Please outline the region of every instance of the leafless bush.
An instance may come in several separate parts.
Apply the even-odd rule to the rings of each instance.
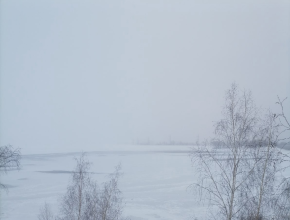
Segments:
[[[38,220],[53,220],[54,218],[53,213],[49,204],[45,203],[44,206],[45,207],[40,208],[40,212],[38,216]]]
[[[58,219],[67,220],[79,220],[84,219],[85,215],[85,211],[87,204],[88,199],[86,198],[93,196],[97,196],[92,194],[94,185],[91,178],[89,171],[90,163],[85,160],[85,156],[83,153],[80,158],[76,159],[77,165],[75,170],[72,175],[72,179],[70,184],[67,188],[67,193],[63,196],[61,204],[61,215]]]
[[[16,169],[20,169],[20,160],[21,158],[20,149],[14,149],[11,145],[7,145],[5,146],[1,146],[0,149],[0,171],[2,171],[6,173],[7,171]],[[0,188],[6,188],[4,184],[0,183]]]
[[[100,194],[99,211],[102,220],[119,220],[121,216],[123,207],[122,202],[121,192],[118,188],[118,182],[120,175],[121,166],[119,165],[118,164],[115,171],[111,176],[109,181],[103,184],[103,188]]]
[[[76,159],[77,165],[75,170],[72,175],[71,183],[70,183],[64,196],[62,197],[60,207],[60,214],[54,219],[61,220],[117,220],[121,219],[123,207],[121,192],[118,187],[118,183],[120,175],[121,166],[119,164],[116,168],[114,173],[110,175],[109,179],[106,183],[105,181],[100,189],[97,182],[92,179],[89,170],[91,164],[87,161],[83,153],[80,158]],[[46,213],[43,210],[42,213]]]

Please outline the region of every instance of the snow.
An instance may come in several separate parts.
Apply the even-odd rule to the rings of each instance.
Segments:
[[[197,176],[190,160],[189,153],[192,147],[188,146],[155,146],[126,145],[119,147],[115,146],[110,148],[100,148],[96,151],[87,153],[88,160],[92,162],[91,172],[93,177],[100,184],[105,181],[110,173],[114,171],[115,166],[121,162],[123,175],[120,181],[120,188],[123,194],[125,205],[123,215],[132,220],[192,220],[195,218],[204,219],[211,214],[208,211],[208,207],[200,202],[198,196],[193,191],[189,189],[190,184],[197,182]],[[1,174],[1,182],[10,187],[8,192],[1,190],[1,214],[0,219],[7,220],[37,220],[39,209],[46,202],[50,204],[54,212],[58,212],[59,200],[65,192],[70,179],[70,172],[74,170],[76,163],[74,158],[79,157],[80,153],[60,153],[56,154],[45,154],[23,155],[21,162],[23,168],[19,171],[10,171],[7,175]],[[290,169],[285,171],[286,176],[290,176]],[[282,151],[289,154],[289,151]]]
[[[93,163],[91,169],[93,177],[100,184],[105,181],[109,173],[113,172],[116,165],[121,162],[123,175],[120,181],[120,188],[123,194],[125,205],[124,212],[124,216],[130,217],[131,220],[163,220],[174,220],[178,219],[183,220],[204,216],[206,212],[206,208],[198,202],[192,191],[187,188],[195,179],[194,171],[191,165],[189,154],[190,146],[128,146],[130,145],[117,148],[101,149],[103,150],[87,153],[87,159]],[[36,220],[40,208],[46,202],[50,204],[54,212],[58,212],[59,199],[65,192],[70,179],[70,171],[73,171],[76,164],[74,158],[78,157],[81,153],[63,153],[59,154],[48,154],[24,155],[21,160],[22,168],[20,171],[12,171],[5,175],[1,175],[1,181],[9,186],[9,192],[1,191],[1,219],[6,220]]]

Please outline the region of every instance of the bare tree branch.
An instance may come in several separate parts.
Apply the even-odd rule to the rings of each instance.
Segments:
[[[111,174],[108,181],[103,183],[102,187],[99,189],[97,182],[92,179],[89,170],[91,163],[87,161],[84,153],[76,160],[77,164],[75,170],[72,175],[71,183],[67,188],[66,194],[62,197],[60,207],[60,214],[54,218],[57,220],[120,220],[121,218],[123,207],[121,192],[118,187],[119,179],[121,175],[121,165],[117,166],[114,173]],[[53,218],[53,216],[47,204],[46,204],[44,208],[40,210],[39,220],[49,220]]]
[[[15,150],[11,145],[7,145],[5,146],[1,146],[0,149],[0,171],[6,173],[11,170],[18,169],[19,171],[20,167],[20,160],[21,158],[20,149],[16,148]],[[0,188],[5,188],[6,190],[5,184],[1,183],[0,184]]]

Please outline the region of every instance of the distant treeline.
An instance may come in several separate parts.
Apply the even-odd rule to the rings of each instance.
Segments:
[[[140,145],[195,145],[195,143],[191,142],[175,141],[170,141],[156,142],[148,140],[146,141],[133,141],[133,144]]]
[[[278,147],[282,149],[290,150],[290,142],[279,142],[277,143],[272,143],[274,144]],[[216,140],[213,140],[209,143],[213,146],[217,148],[223,148],[223,144],[220,142]],[[257,143],[255,142],[249,142],[248,141],[247,146],[257,146]],[[260,143],[260,145],[265,145],[266,147],[267,143]]]

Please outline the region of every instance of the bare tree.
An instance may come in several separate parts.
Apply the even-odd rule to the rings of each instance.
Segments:
[[[287,118],[284,111],[284,107],[283,105],[284,101],[288,98],[281,100],[278,95],[278,101],[276,103],[280,106],[281,112],[279,114],[275,114],[275,117],[279,120],[280,130],[279,136],[284,135],[282,134],[286,133],[286,137],[278,139],[281,141],[284,141],[289,142],[290,140],[290,122]]]
[[[261,119],[258,111],[253,102],[250,92],[246,92],[240,93],[236,84],[232,84],[231,88],[226,93],[226,99],[224,108],[222,112],[224,118],[215,124],[215,139],[210,143],[216,143],[220,147],[216,148],[209,146],[206,141],[191,153],[193,165],[198,169],[200,176],[199,181],[191,186],[198,189],[203,198],[208,199],[210,205],[213,205],[220,215],[213,215],[212,218],[217,219],[224,219],[228,220],[239,219],[257,220],[262,218],[268,210],[265,208],[272,197],[273,188],[277,171],[275,162],[277,162],[278,154],[275,147],[276,143],[275,141],[277,129],[273,114],[268,115],[264,121]]]
[[[2,171],[6,173],[7,171],[15,169],[20,169],[20,160],[21,158],[20,149],[14,149],[11,145],[7,145],[5,146],[1,146],[0,149],[0,171]],[[5,185],[1,183],[0,184],[0,188],[5,188]]]
[[[85,211],[84,220],[99,220],[101,219],[100,212],[99,203],[100,205],[100,190],[97,184],[95,182],[93,185],[92,183],[91,192],[86,197],[86,202]]]
[[[123,207],[122,202],[121,192],[118,187],[118,182],[120,175],[121,165],[119,164],[116,168],[114,173],[111,176],[109,181],[104,183],[102,191],[100,195],[100,212],[101,220],[119,220],[121,217]]]
[[[118,187],[118,183],[120,175],[121,165],[118,165],[115,170],[115,172],[111,174],[108,181],[103,183],[102,188],[98,190],[97,187],[94,187],[91,195],[96,195],[87,197],[88,200],[85,213],[86,217],[84,218],[87,220],[117,220],[121,219],[122,209],[123,211],[123,205],[122,201],[121,192]]]
[[[277,191],[275,187],[275,184],[277,180],[277,175],[280,170],[280,166],[283,161],[280,151],[277,147],[279,130],[279,125],[277,124],[275,116],[269,111],[262,122],[258,134],[258,138],[252,150],[252,154],[250,162],[251,165],[256,164],[251,174],[246,182],[246,189],[241,194],[242,200],[247,202],[243,210],[243,218],[251,216],[251,219],[257,220],[260,219],[272,219],[274,216],[273,202],[274,202],[277,196]]]
[[[123,207],[121,192],[118,187],[118,183],[120,175],[120,171],[121,167],[120,165],[117,166],[115,172],[111,174],[108,181],[103,183],[103,187],[99,189],[97,182],[91,178],[91,174],[89,170],[91,163],[86,160],[84,152],[77,161],[77,165],[75,170],[72,175],[71,183],[67,188],[66,194],[62,197],[60,207],[60,214],[54,219],[61,220],[117,220],[121,219]],[[46,213],[47,207],[41,210],[41,216],[47,216]]]
[[[79,220],[84,219],[86,206],[87,206],[87,197],[91,196],[92,188],[94,186],[92,182],[91,177],[89,172],[90,164],[85,158],[84,152],[79,159],[76,159],[77,164],[75,170],[72,175],[72,179],[70,184],[67,188],[67,193],[63,196],[61,206],[61,215],[60,219],[67,220]]]
[[[274,204],[275,216],[276,214],[276,219],[283,220],[289,220],[290,218],[290,176],[284,176],[281,181],[278,188],[279,192]],[[288,119],[285,114],[284,109],[283,103],[288,98],[286,98],[282,100],[278,97],[278,101],[276,103],[279,105],[280,109],[280,113],[274,115],[279,125],[279,141],[282,142],[282,150],[290,141],[290,123]],[[283,171],[290,168],[290,157],[289,153],[280,152],[283,160],[283,165],[281,169]]]
[[[46,204],[45,202],[44,207],[40,208],[40,212],[38,216],[38,220],[53,220],[54,218],[53,213],[49,204],[47,202]]]
[[[289,162],[290,162],[289,154],[282,151],[278,146],[281,146],[281,141],[285,145],[290,138],[289,132],[290,130],[290,125],[284,112],[283,102],[287,99],[282,100],[282,102],[278,96],[278,100],[277,104],[281,107],[281,113],[275,114],[269,112],[265,118],[261,132],[261,145],[258,145],[256,153],[253,158],[260,161],[257,165],[255,171],[249,181],[249,185],[248,189],[245,193],[248,197],[247,211],[249,209],[254,219],[259,219],[259,217],[263,217],[263,219],[267,219],[290,220],[290,185],[289,176],[278,178],[278,174],[284,174],[280,172],[290,168]]]

